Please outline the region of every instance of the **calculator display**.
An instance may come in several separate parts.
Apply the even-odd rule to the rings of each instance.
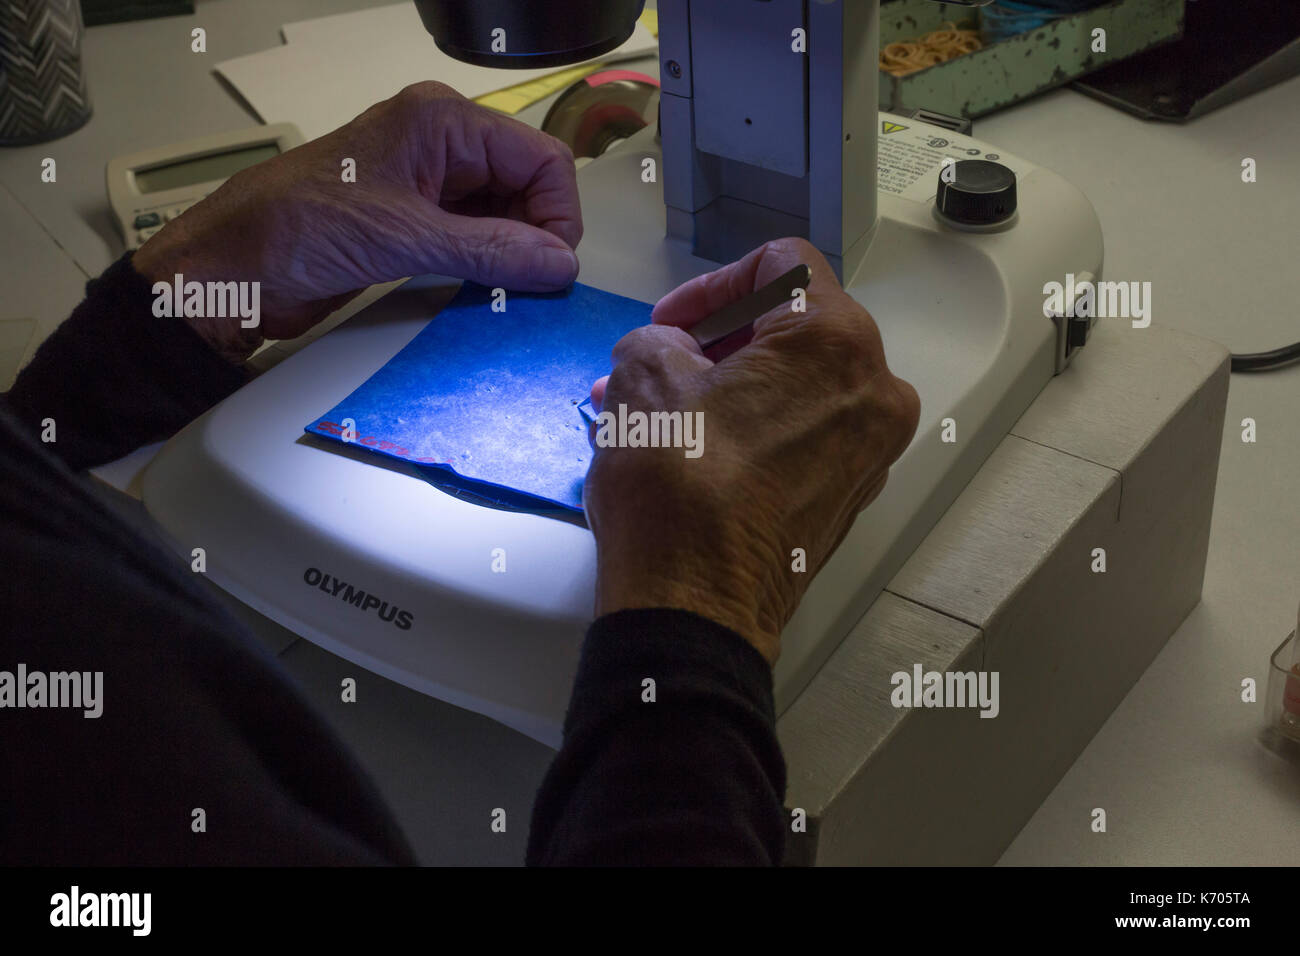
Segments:
[[[136,185],[141,193],[150,193],[173,189],[194,184],[226,179],[241,170],[280,154],[278,146],[273,144],[263,144],[136,171],[134,175]]]

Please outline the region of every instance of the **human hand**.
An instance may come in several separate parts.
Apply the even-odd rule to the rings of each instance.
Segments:
[[[704,440],[699,458],[687,458],[680,447],[596,447],[584,490],[584,507],[598,546],[597,615],[630,608],[673,607],[692,611],[737,631],[774,664],[780,649],[780,634],[813,578],[848,532],[857,516],[882,490],[890,467],[913,439],[920,408],[915,390],[888,370],[878,329],[870,315],[841,288],[828,263],[812,245],[798,238],[768,242],[739,261],[688,282],[661,299],[653,311],[653,325],[632,331],[614,347],[614,371],[592,387],[593,403],[602,410],[702,412]],[[714,364],[684,330],[801,263],[812,267],[804,313],[783,306],[755,322],[751,342]],[[806,550],[808,572],[792,571],[794,548]]]
[[[239,281],[260,282],[260,326],[244,330],[238,318],[201,317],[188,319],[208,342],[233,361],[242,361],[266,338],[283,339],[298,336],[370,285],[414,275],[444,274],[519,291],[548,291],[565,287],[577,277],[578,265],[574,251],[583,234],[573,155],[558,139],[472,103],[444,84],[427,82],[411,85],[334,132],[239,173],[148,240],[133,256],[134,268],[151,281]],[[343,160],[355,160],[355,182],[343,181]]]

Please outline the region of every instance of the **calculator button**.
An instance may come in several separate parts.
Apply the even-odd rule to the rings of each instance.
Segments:
[[[159,232],[161,227],[157,226],[139,230],[137,233],[137,238],[138,242],[143,243],[158,232]]]
[[[150,212],[137,215],[134,220],[133,227],[139,230],[159,226],[163,220],[157,212]]]
[[[164,216],[165,220],[169,222],[179,217],[189,206],[176,206],[165,211]]]

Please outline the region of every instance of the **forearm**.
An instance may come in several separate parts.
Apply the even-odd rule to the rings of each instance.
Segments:
[[[9,706],[0,706],[0,866],[246,865],[414,863],[414,855],[369,777],[267,649],[215,602],[191,568],[131,529],[79,480],[51,460],[0,403],[0,563],[6,583],[0,594],[0,672],[7,672]],[[48,686],[14,676],[24,668],[29,675],[48,674]],[[207,829],[191,828],[201,808]],[[13,706],[15,689],[25,705]]]
[[[183,319],[155,317],[151,284],[132,267],[130,252],[87,286],[87,297],[43,345],[19,375],[7,397],[12,410],[33,435],[40,435],[48,448],[76,470],[111,461],[139,447],[167,437],[245,382],[245,371],[219,356]]]
[[[731,631],[687,611],[656,609],[619,612],[599,619],[589,631],[566,723],[564,742],[537,796],[528,851],[529,865],[648,864],[778,865],[783,855],[785,767],[776,737],[769,665],[756,650]]]

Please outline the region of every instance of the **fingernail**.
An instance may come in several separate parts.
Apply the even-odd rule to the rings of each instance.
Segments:
[[[538,284],[559,287],[570,284],[576,277],[578,272],[578,261],[575,254],[570,249],[551,246],[544,246],[536,248],[530,261],[530,278]]]

